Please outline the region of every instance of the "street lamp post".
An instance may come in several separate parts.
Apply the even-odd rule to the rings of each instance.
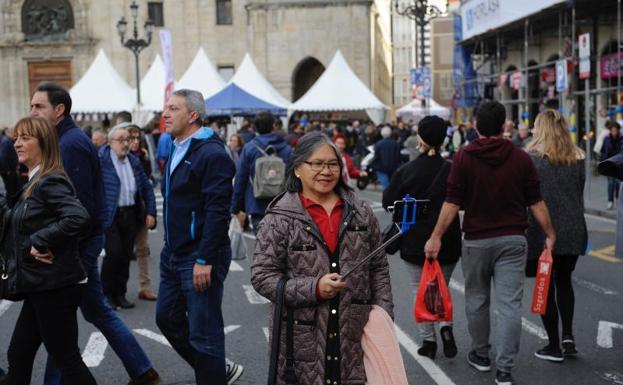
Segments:
[[[133,20],[133,30],[132,37],[126,40],[125,35],[127,28],[127,23],[124,16],[118,21],[116,26],[122,45],[130,50],[134,54],[135,62],[136,85],[137,89],[137,104],[141,104],[140,84],[139,65],[139,55],[142,50],[151,44],[153,28],[153,22],[149,19],[145,22],[144,27],[146,38],[138,39],[138,29],[137,24],[138,10],[139,6],[137,5],[135,0],[133,0],[130,6],[131,16]]]
[[[407,5],[402,9],[400,10],[399,1],[394,1],[396,13],[402,16],[405,16],[415,21],[420,30],[419,34],[420,42],[420,63],[423,68],[426,64],[425,57],[425,36],[424,38],[425,26],[427,25],[434,19],[440,16],[442,13],[436,6],[428,4],[428,0],[412,0],[411,4]]]

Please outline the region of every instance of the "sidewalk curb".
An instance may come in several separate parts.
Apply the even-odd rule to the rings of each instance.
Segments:
[[[584,211],[586,215],[587,214],[588,214],[605,218],[613,220],[616,220],[616,210],[606,210],[591,208],[586,207]]]

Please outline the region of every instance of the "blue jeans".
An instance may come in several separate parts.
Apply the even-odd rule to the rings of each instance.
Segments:
[[[390,180],[390,175],[386,173],[380,171],[376,171],[376,174],[377,178],[383,189],[384,190],[388,187]]]
[[[618,179],[619,178],[611,177],[607,177],[607,188],[608,202],[614,202],[618,197],[620,183]]]
[[[193,284],[193,270],[196,260],[186,256],[182,257],[169,253],[165,244],[161,254],[161,275],[156,314],[156,323],[164,335],[179,355],[194,369],[197,385],[226,385],[224,325],[221,307],[225,280],[231,260],[231,250],[228,246],[221,251],[218,260],[213,266],[210,288],[203,292],[196,291]]]
[[[83,265],[87,273],[88,281],[83,296],[80,308],[85,319],[99,329],[122,362],[131,379],[137,377],[153,367],[143,350],[132,333],[122,320],[107,302],[103,293],[98,268],[98,258],[104,244],[104,236],[100,235],[84,240],[81,244],[80,252]],[[61,374],[48,357],[44,381],[44,385],[57,385],[61,383]]]

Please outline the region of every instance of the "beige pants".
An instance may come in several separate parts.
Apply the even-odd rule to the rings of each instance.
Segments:
[[[140,290],[149,289],[150,287],[149,263],[150,257],[150,251],[148,243],[148,231],[147,226],[143,223],[139,230],[135,239],[135,251],[137,259],[139,278]]]

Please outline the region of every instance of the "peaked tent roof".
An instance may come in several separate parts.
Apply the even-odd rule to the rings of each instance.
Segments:
[[[225,83],[206,54],[202,47],[200,47],[193,61],[177,83],[175,89],[191,89],[196,90],[202,93],[204,98],[208,98],[224,88]]]
[[[116,112],[125,110],[131,111],[135,104],[135,99],[132,92],[132,89],[115,69],[107,57],[103,49],[100,49],[92,64],[80,80],[70,89],[70,93],[72,100],[72,112],[81,113]]]
[[[284,108],[288,108],[292,104],[280,94],[266,79],[258,69],[254,63],[250,55],[246,53],[237,71],[230,81],[230,83],[234,83],[249,93],[271,104]]]
[[[377,109],[388,109],[388,107],[380,101],[354,73],[339,50],[338,50],[329,65],[312,87],[297,101],[289,109],[297,111],[347,111]]]
[[[444,119],[449,119],[451,113],[450,109],[441,105],[431,98],[428,100],[430,105],[426,107],[422,105],[422,101],[415,99],[397,110],[396,112],[397,116],[406,119],[410,119],[417,122],[427,115],[436,115]]]
[[[288,111],[284,108],[272,104],[260,99],[244,90],[234,83],[231,83],[222,90],[216,94],[205,100],[208,116],[221,116],[225,115],[238,116],[243,116],[254,115],[263,111],[269,111],[275,115],[280,116],[285,116]]]
[[[140,82],[142,109],[149,111],[162,111],[164,106],[165,78],[165,70],[163,60],[158,53],[151,66]],[[136,94],[136,89],[133,89],[134,95]]]

